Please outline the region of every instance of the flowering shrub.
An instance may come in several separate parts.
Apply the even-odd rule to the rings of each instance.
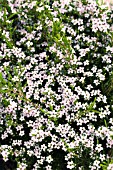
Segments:
[[[13,169],[22,170],[58,170],[64,170],[68,169],[79,170],[91,170],[106,169],[111,170],[113,166],[113,114],[113,95],[112,81],[113,75],[112,71],[113,67],[112,56],[113,58],[112,33],[111,29],[112,27],[113,15],[111,10],[101,8],[94,0],[80,0],[82,1],[70,0],[64,1],[62,0],[51,2],[45,0],[41,1],[25,0],[16,1],[10,0],[1,2],[0,11],[0,72],[0,97],[1,102],[0,107],[0,134],[1,138],[0,147],[1,155],[6,162],[11,161],[16,162]]]

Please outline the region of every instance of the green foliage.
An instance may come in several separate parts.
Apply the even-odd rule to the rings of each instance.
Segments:
[[[102,168],[102,170],[107,170],[109,165],[112,164],[113,164],[113,160],[108,160],[110,159],[107,160],[102,162],[100,165]]]

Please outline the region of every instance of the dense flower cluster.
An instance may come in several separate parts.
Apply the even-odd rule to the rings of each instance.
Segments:
[[[104,166],[103,161],[108,166],[108,170],[112,170],[113,166],[112,161],[113,153],[113,102],[110,96],[112,92],[112,88],[108,86],[108,80],[112,79],[113,59],[113,52],[111,28],[112,28],[113,15],[111,11],[107,9],[103,9],[97,5],[96,1],[90,0],[58,0],[50,3],[49,1],[17,0],[10,0],[1,7],[5,10],[0,11],[0,21],[1,25],[0,36],[0,83],[0,98],[1,102],[0,109],[1,114],[0,121],[0,134],[1,140],[0,151],[4,161],[13,160],[17,161],[17,170],[52,170],[63,169],[82,170],[84,169],[97,170]]]

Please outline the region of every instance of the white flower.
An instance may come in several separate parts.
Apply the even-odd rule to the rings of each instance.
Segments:
[[[72,161],[68,161],[67,168],[69,169],[73,169],[75,166],[73,162]]]
[[[47,165],[46,168],[46,170],[52,170],[52,167],[49,165]]]
[[[46,161],[49,163],[51,163],[53,160],[52,156],[50,155],[46,157]]]
[[[110,163],[107,168],[107,170],[113,170],[113,164],[111,163]]]
[[[25,134],[24,131],[20,131],[19,135],[22,136]]]
[[[42,12],[44,9],[43,5],[42,7],[37,7],[36,11],[38,12]]]
[[[101,144],[97,144],[95,149],[98,153],[99,152],[103,150],[103,148]]]
[[[3,160],[6,162],[8,159],[8,154],[9,156],[8,150],[3,150],[1,153],[3,157]]]

